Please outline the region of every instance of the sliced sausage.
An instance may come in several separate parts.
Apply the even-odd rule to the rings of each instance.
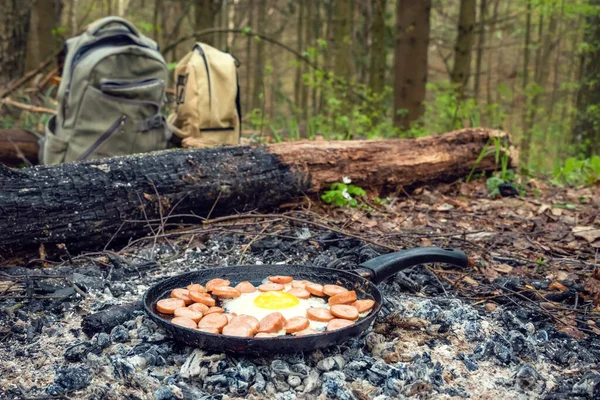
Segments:
[[[263,292],[274,291],[280,291],[284,290],[284,285],[276,283],[267,283],[263,284],[258,287],[259,291]]]
[[[279,336],[273,333],[272,333],[260,332],[262,333],[258,333],[253,337],[258,338],[269,338],[276,337]]]
[[[174,313],[175,317],[183,317],[191,319],[195,322],[198,323],[203,316],[202,312],[195,311],[191,309],[186,307],[182,307],[175,310]]]
[[[375,302],[374,300],[368,299],[361,299],[363,300],[358,300],[351,305],[357,308],[357,309],[359,313],[363,313],[369,310],[374,306]]]
[[[320,334],[323,332],[310,328],[306,328],[308,329],[305,329],[296,333],[295,336],[298,337],[306,336],[307,335]]]
[[[202,314],[206,314],[204,313],[210,308],[206,305],[201,303],[194,303],[190,305],[187,308],[194,311],[201,312]]]
[[[316,307],[314,308],[309,308],[307,311],[307,317],[311,320],[321,322],[327,322],[333,319],[334,319],[334,317],[330,312],[329,310],[325,308]]]
[[[207,332],[205,333],[219,334],[219,329],[215,328],[207,327],[201,327],[197,328],[198,331]]]
[[[251,327],[252,331],[252,333],[256,333],[259,329],[260,324],[259,320],[254,317],[247,315],[239,315],[234,317],[230,323],[234,324],[238,323],[242,323],[247,325]]]
[[[323,285],[312,283],[308,283],[305,285],[305,289],[311,294],[315,296],[321,297],[325,296],[325,295],[323,291]]]
[[[267,279],[271,282],[281,284],[285,284],[289,283],[293,281],[293,277],[289,276],[271,276]]]
[[[256,291],[256,287],[251,283],[248,281],[245,281],[241,282],[237,285],[234,287],[241,293],[252,293]]]
[[[171,295],[172,298],[183,299],[186,304],[187,305],[193,303],[193,302],[189,296],[189,290],[181,288],[177,288],[172,290]]]
[[[229,286],[220,286],[213,289],[212,294],[220,298],[233,298],[240,297],[241,293],[236,289]]]
[[[210,307],[204,314],[204,315],[213,314],[220,314],[224,313],[224,309],[220,307],[218,307],[212,306],[214,307]]]
[[[190,318],[182,317],[175,317],[171,319],[172,323],[180,326],[192,329],[196,329],[197,327],[197,323],[191,319]]]
[[[348,304],[353,303],[357,300],[356,293],[355,291],[347,291],[331,296],[328,300],[329,305],[332,306],[338,304]]]
[[[275,333],[279,332],[284,328],[286,321],[282,314],[278,312],[273,312],[264,317],[260,322],[258,332]]]
[[[307,290],[300,288],[293,288],[287,291],[289,292],[286,293],[289,293],[300,299],[309,299],[311,295]]]
[[[176,309],[186,306],[184,300],[176,298],[167,298],[157,301],[156,306],[157,311],[164,314],[173,314]]]
[[[228,320],[228,324],[230,324],[232,321],[234,317],[234,315],[225,313],[222,314],[226,316]]]
[[[309,327],[310,323],[310,322],[307,318],[299,316],[300,317],[294,317],[287,320],[285,326],[284,326],[286,333],[290,334],[298,332],[304,330]]]
[[[253,335],[252,328],[248,325],[241,323],[236,324],[229,324],[222,329],[222,335],[241,337],[252,337]]]
[[[307,284],[312,283],[306,280],[295,280],[293,281],[292,282],[292,288],[298,288],[305,289],[306,285]]]
[[[204,286],[203,286],[199,284],[191,284],[187,286],[187,288],[190,292],[194,291],[200,293],[206,293],[207,291]]]
[[[210,280],[206,284],[206,289],[208,292],[212,292],[216,287],[223,286],[229,286],[231,281],[223,279],[219,278],[218,278]]]
[[[198,324],[198,328],[214,328],[220,330],[228,324],[228,320],[226,316],[222,314],[218,313],[213,314],[205,315]]]
[[[189,295],[190,299],[197,303],[201,303],[206,305],[210,307],[214,306],[216,303],[215,299],[214,299],[207,293],[190,292]]]
[[[343,328],[351,325],[355,322],[345,319],[334,319],[330,321],[329,321],[326,329],[327,331],[331,331]]]
[[[358,311],[355,307],[348,305],[335,305],[330,308],[331,313],[334,317],[350,320],[354,320],[358,319],[359,315],[358,316]]]
[[[329,296],[333,296],[337,294],[343,293],[348,291],[347,289],[343,287],[338,285],[329,284],[323,286],[323,293]]]

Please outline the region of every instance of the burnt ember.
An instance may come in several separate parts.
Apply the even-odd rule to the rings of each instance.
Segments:
[[[487,282],[498,292],[494,306],[464,298],[450,281],[435,273],[435,266],[420,266],[407,269],[379,285],[384,297],[383,309],[367,332],[337,346],[305,353],[248,356],[232,353],[215,353],[191,347],[173,340],[142,312],[139,299],[148,287],[164,278],[189,271],[227,265],[248,264],[298,264],[348,270],[389,250],[335,233],[323,233],[304,226],[294,226],[283,237],[250,238],[235,232],[212,234],[183,242],[160,242],[137,248],[126,256],[111,255],[98,262],[86,257],[51,268],[3,268],[4,276],[19,277],[20,295],[5,296],[0,304],[0,399],[52,396],[92,399],[230,399],[234,398],[309,399],[495,398],[528,399],[600,398],[600,340],[596,334],[578,338],[557,329],[548,314],[529,306],[532,298],[509,297],[507,293],[520,292],[529,284],[541,291],[551,283],[526,281],[518,277],[498,277]],[[571,293],[562,292],[565,301]]]

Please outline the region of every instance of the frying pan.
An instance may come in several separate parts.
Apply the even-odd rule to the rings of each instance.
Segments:
[[[467,255],[459,250],[434,247],[420,247],[383,255],[363,263],[355,271],[348,271],[299,265],[249,265],[225,267],[195,271],[168,278],[154,285],[148,289],[143,298],[144,310],[152,320],[172,335],[175,340],[212,351],[256,354],[267,353],[308,351],[340,344],[368,329],[382,307],[382,295],[376,285],[400,271],[409,267],[425,263],[440,262],[465,267],[469,264]],[[246,338],[207,333],[173,324],[165,315],[158,312],[155,305],[158,300],[169,297],[172,289],[185,287],[191,283],[205,284],[209,279],[220,278],[231,280],[231,287],[242,281],[249,281],[258,287],[265,278],[274,275],[292,276],[297,280],[307,280],[322,284],[337,284],[349,289],[355,290],[359,299],[372,299],[376,303],[369,314],[348,327],[320,334],[297,337],[287,335],[274,338]]]

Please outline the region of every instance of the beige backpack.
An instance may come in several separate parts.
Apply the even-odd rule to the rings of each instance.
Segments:
[[[168,119],[172,132],[181,139],[183,147],[213,147],[219,145],[236,145],[240,144],[241,120],[240,93],[237,73],[238,61],[230,54],[222,51],[203,43],[197,43],[191,52],[186,55],[178,64],[175,70],[176,96],[177,107],[175,112]]]

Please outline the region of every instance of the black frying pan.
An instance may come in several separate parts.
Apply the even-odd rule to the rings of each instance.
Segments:
[[[433,247],[423,247],[382,255],[361,264],[357,270],[347,271],[298,265],[259,265],[235,266],[195,271],[166,279],[152,286],[145,294],[143,299],[145,311],[153,321],[171,334],[174,339],[194,346],[219,352],[228,351],[239,353],[266,353],[307,351],[340,344],[366,330],[374,320],[381,308],[382,296],[376,285],[403,269],[425,263],[438,262],[467,267],[468,257],[463,251]],[[359,299],[369,298],[375,300],[375,305],[369,314],[352,325],[341,329],[316,335],[297,337],[287,335],[275,338],[243,338],[207,333],[172,324],[164,315],[157,312],[155,307],[156,301],[170,296],[170,292],[175,288],[185,287],[191,283],[199,283],[204,284],[211,279],[220,278],[231,280],[231,287],[242,281],[251,281],[256,287],[267,277],[273,275],[293,276],[297,280],[307,280],[322,284],[336,284],[355,290]]]

